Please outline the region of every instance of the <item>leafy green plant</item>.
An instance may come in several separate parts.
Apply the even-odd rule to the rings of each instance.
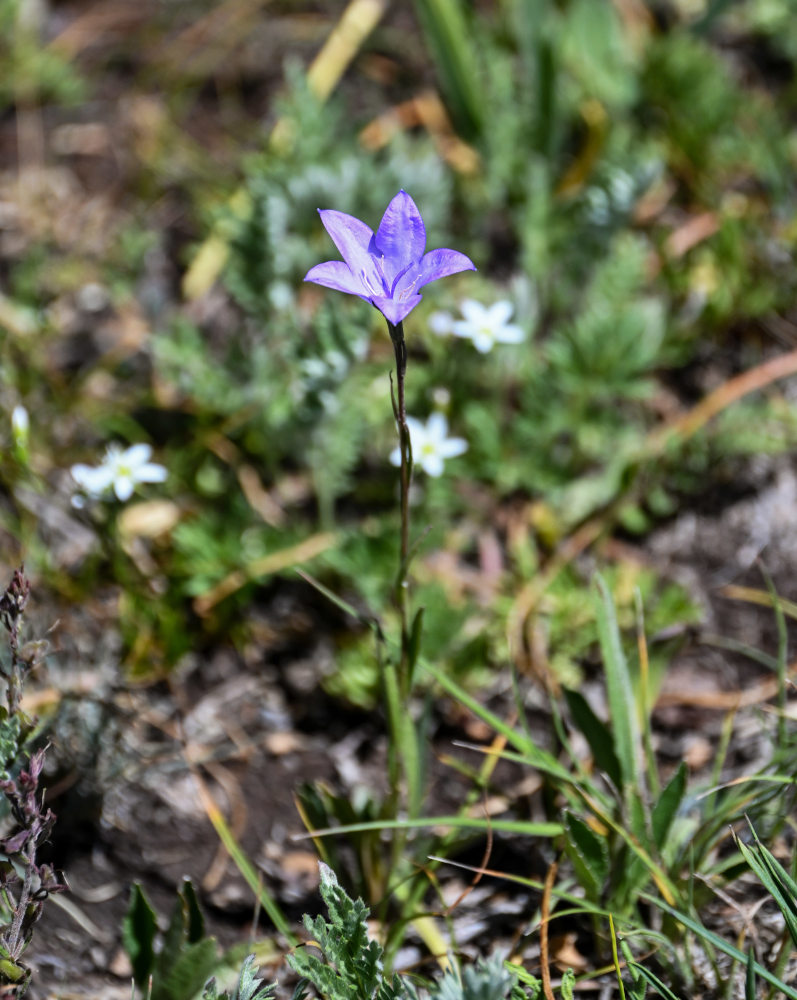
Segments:
[[[553,751],[538,746],[528,725],[521,730],[506,725],[461,689],[449,676],[425,661],[422,666],[444,688],[505,737],[512,750],[501,755],[539,771],[550,790],[546,800],[555,804],[565,830],[559,842],[582,894],[580,905],[591,917],[598,940],[608,912],[617,920],[623,934],[659,939],[641,914],[641,908],[655,898],[663,910],[696,934],[701,922],[682,915],[696,912],[708,898],[708,879],[729,880],[737,875],[745,858],[754,867],[781,906],[792,907],[790,878],[776,869],[765,850],[744,848],[737,856],[720,849],[727,841],[727,828],[742,821],[746,813],[758,818],[773,836],[783,821],[785,782],[782,769],[789,742],[779,749],[776,741],[770,763],[749,781],[718,789],[710,787],[701,794],[689,786],[685,763],[662,785],[652,747],[650,708],[653,700],[644,641],[633,674],[622,641],[612,597],[602,578],[595,580],[594,610],[606,680],[607,720],[600,718],[580,691],[565,688],[566,715],[553,703],[558,741]],[[582,759],[573,747],[576,732],[589,748],[591,761]],[[729,732],[714,773],[719,775]],[[562,899],[575,905],[574,896],[564,889]],[[756,964],[756,974],[772,976]],[[680,966],[673,954],[673,971]]]
[[[130,903],[122,927],[123,943],[131,961],[134,983],[149,1000],[192,1000],[203,987],[220,962],[217,943],[214,938],[204,936],[204,919],[192,883],[186,879],[179,891],[169,924],[157,949],[158,927],[157,916],[140,885],[135,884],[132,889]],[[246,978],[247,988],[252,985],[251,967]]]
[[[263,985],[263,981],[256,978],[256,971],[254,963],[254,956],[250,955],[245,959],[240,972],[238,982],[231,992],[225,991],[219,992],[214,978],[210,979],[203,990],[202,1000],[270,1000],[276,989],[276,984]]]
[[[361,899],[352,900],[339,884],[335,872],[322,862],[320,866],[320,891],[330,918],[305,916],[304,923],[311,940],[308,945],[320,949],[321,957],[300,949],[288,956],[287,961],[291,968],[303,977],[294,994],[301,994],[306,981],[314,986],[321,1000],[418,1000],[419,988],[407,976],[396,974],[389,978],[384,972],[382,947],[368,935],[368,910]],[[541,982],[521,967],[504,961],[498,954],[463,968],[455,958],[451,958],[444,973],[434,981],[425,983],[420,992],[431,1000],[537,1000],[543,991]],[[568,971],[563,978],[560,995],[562,1000],[573,1000],[574,973]]]
[[[305,915],[304,923],[311,940],[321,951],[321,959],[307,950],[298,949],[286,959],[290,967],[314,986],[323,1000],[397,1000],[408,995],[406,985],[398,975],[385,976],[382,962],[383,950],[377,942],[369,938],[367,924],[368,909],[361,899],[352,900],[340,886],[332,869],[320,862],[320,892],[328,910],[329,921],[322,916],[313,919]]]

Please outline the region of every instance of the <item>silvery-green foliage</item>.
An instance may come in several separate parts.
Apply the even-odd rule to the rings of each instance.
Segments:
[[[231,994],[226,991],[219,993],[216,984],[215,978],[209,980],[204,989],[201,1000],[270,1000],[276,988],[274,984],[263,985],[263,980],[256,978],[256,968],[254,962],[254,955],[249,955],[245,960],[241,969],[237,985]]]
[[[369,939],[367,925],[368,909],[360,899],[352,900],[342,888],[331,868],[320,861],[320,892],[327,906],[330,919],[305,917],[304,922],[313,944],[321,950],[322,959],[300,949],[287,957],[288,965],[303,977],[294,993],[293,1000],[303,1000],[306,983],[312,983],[322,1000],[418,1000],[421,995],[431,1000],[538,1000],[542,990],[541,982],[519,966],[507,966],[502,957],[497,954],[472,966],[461,967],[454,959],[445,974],[420,993],[407,978],[397,975],[389,979],[384,976],[382,960],[383,950],[377,942]],[[573,1000],[574,974],[569,970],[564,974],[560,987],[560,1000]],[[218,1000],[214,995],[202,1000]]]
[[[462,969],[455,965],[450,967],[443,977],[430,991],[432,1000],[510,1000],[517,978],[505,967],[502,957],[497,954],[488,959]]]
[[[298,950],[286,959],[291,968],[314,986],[323,1000],[396,1000],[413,997],[413,990],[396,975],[391,980],[384,976],[382,958],[384,949],[375,941],[369,940],[367,924],[368,909],[361,899],[351,900],[340,885],[334,873],[327,865],[320,863],[320,892],[328,910],[329,921],[322,916],[304,918],[305,927],[322,954],[322,959],[305,950]]]

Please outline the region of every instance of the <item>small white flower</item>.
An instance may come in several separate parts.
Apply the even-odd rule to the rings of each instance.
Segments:
[[[22,405],[16,405],[13,409],[11,416],[12,433],[15,441],[23,446],[27,443],[30,424],[28,412]]]
[[[152,450],[148,444],[137,444],[123,451],[116,443],[108,447],[101,465],[93,467],[81,463],[72,466],[71,473],[74,480],[87,496],[98,500],[112,491],[120,501],[128,501],[138,483],[163,482],[167,477],[167,470],[162,466],[150,461]]]
[[[442,474],[445,459],[459,456],[467,450],[468,446],[464,439],[455,437],[449,438],[447,420],[442,413],[433,413],[425,424],[411,416],[407,418],[414,463],[419,466],[431,477],[438,477]],[[392,465],[401,466],[401,449],[397,447],[390,455]]]
[[[466,299],[461,304],[460,308],[464,318],[453,323],[452,333],[457,336],[471,340],[476,350],[482,353],[488,353],[496,343],[515,344],[525,340],[525,332],[518,326],[508,322],[513,312],[513,304],[507,300],[501,300],[486,308],[476,300]]]

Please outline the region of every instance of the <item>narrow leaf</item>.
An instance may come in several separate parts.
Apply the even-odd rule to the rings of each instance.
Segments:
[[[599,639],[604,665],[614,747],[619,762],[626,802],[639,789],[637,751],[639,743],[636,705],[625,656],[622,647],[613,599],[605,582],[600,575],[596,575],[595,582],[597,593],[594,601]]]
[[[673,821],[679,809],[685,793],[687,781],[687,766],[682,762],[662,792],[652,811],[651,817],[652,829],[655,844],[661,850],[664,845]]]
[[[565,846],[582,884],[589,897],[596,901],[600,898],[609,872],[609,859],[608,850],[605,840],[596,834],[586,823],[573,813],[566,811],[564,815],[566,830]]]
[[[592,752],[595,763],[600,770],[607,773],[616,788],[622,787],[622,778],[619,761],[614,750],[611,733],[606,725],[596,716],[588,702],[580,692],[565,688],[564,693],[573,720],[585,737]]]
[[[124,947],[131,961],[134,981],[139,988],[144,988],[152,971],[154,963],[154,941],[157,930],[157,921],[155,913],[140,885],[136,882],[132,887],[130,903],[122,924],[122,938]]]
[[[748,947],[745,985],[745,1000],[757,1000],[756,981],[754,962],[754,955],[752,947]]]
[[[189,944],[197,943],[205,936],[205,921],[194,887],[190,879],[185,879],[180,894],[184,902],[186,921],[186,936]]]

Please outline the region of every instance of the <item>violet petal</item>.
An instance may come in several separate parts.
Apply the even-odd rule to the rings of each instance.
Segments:
[[[362,276],[372,287],[372,291],[381,291],[384,283],[377,271],[375,261],[369,250],[373,237],[373,232],[365,223],[353,216],[334,210],[318,210],[323,224],[353,274],[358,277]]]
[[[347,293],[367,298],[367,290],[363,287],[362,283],[352,272],[348,265],[342,261],[329,261],[316,265],[307,272],[304,280]]]
[[[404,319],[421,300],[421,296],[417,294],[406,297],[402,302],[386,296],[375,296],[370,299],[373,304],[385,317],[394,326],[403,321]]]
[[[377,253],[384,256],[384,267],[388,282],[392,284],[397,274],[422,257],[426,246],[426,233],[423,221],[415,202],[405,191],[401,190],[391,201],[384,214],[374,238],[374,243]]]
[[[468,256],[462,253],[451,249],[436,249],[426,254],[415,268],[411,268],[397,283],[396,294],[410,286],[416,292],[429,282],[466,270],[476,270],[475,266]]]

